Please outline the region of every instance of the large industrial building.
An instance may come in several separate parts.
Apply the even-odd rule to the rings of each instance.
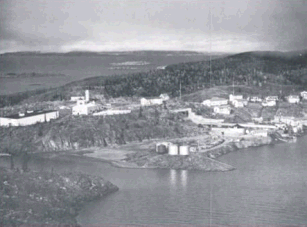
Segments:
[[[84,99],[75,100],[77,101],[76,105],[72,107],[72,114],[75,115],[88,115],[92,114],[100,108],[94,101],[90,102],[90,95],[89,90],[86,90],[85,93]]]
[[[59,116],[59,111],[55,110],[50,110],[46,111],[28,111],[23,113],[15,114],[3,117],[0,117],[0,126],[8,127],[11,126],[25,126],[35,124],[39,122],[48,122],[52,119],[57,119]]]

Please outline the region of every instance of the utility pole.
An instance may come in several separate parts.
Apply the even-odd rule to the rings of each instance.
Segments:
[[[180,101],[181,99],[181,78],[180,80]]]
[[[210,51],[209,61],[210,73],[209,71],[210,76],[210,80],[209,78],[210,81],[209,80],[210,85],[209,87],[211,87],[211,76],[212,72],[211,65],[211,59],[212,43],[212,18],[211,5],[211,1],[210,3],[210,8],[209,6],[210,16],[210,47],[209,51]]]
[[[234,75],[233,77],[233,96],[234,94]]]

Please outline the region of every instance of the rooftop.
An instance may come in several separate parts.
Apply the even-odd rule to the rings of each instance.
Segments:
[[[217,97],[214,97],[210,99],[213,101],[217,101],[222,100],[220,101],[224,100],[222,101],[227,100],[229,99]]]
[[[27,113],[28,112],[23,113],[26,115],[22,116],[18,115],[20,114],[14,114],[2,117],[4,118],[17,119],[25,118],[37,115],[39,115],[47,113],[55,112],[58,110],[47,110],[43,111],[35,111]]]

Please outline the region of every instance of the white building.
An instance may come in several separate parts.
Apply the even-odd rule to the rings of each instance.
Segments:
[[[275,100],[272,100],[268,101],[264,101],[262,102],[262,106],[266,106],[265,107],[267,106],[272,107],[272,106],[276,106],[276,101]]]
[[[231,109],[230,106],[226,105],[227,106],[216,106],[214,107],[214,111],[215,113],[220,114],[228,115],[231,113]]]
[[[165,101],[169,100],[170,98],[168,94],[164,93],[159,96],[159,97]]]
[[[279,100],[278,96],[267,96],[265,99],[266,102],[272,101],[276,101],[275,102]]]
[[[50,110],[48,111],[28,111],[24,113],[15,114],[3,117],[0,117],[0,126],[6,126],[4,127],[13,126],[25,126],[35,124],[39,122],[48,122],[52,119],[57,119],[59,116],[59,111],[55,110]]]
[[[91,114],[95,111],[99,109],[99,105],[98,107],[95,102],[86,103],[86,101],[84,100],[78,100],[77,103],[77,105],[73,106],[72,110],[72,114],[75,115],[87,115]]]
[[[293,104],[294,103],[299,103],[300,101],[300,99],[298,95],[290,95],[287,97],[285,98],[289,101],[288,102]]]
[[[110,110],[100,111],[102,112],[93,113],[93,116],[100,116],[115,115],[127,114],[131,113],[131,110],[114,110],[108,109]]]
[[[243,99],[243,95],[236,95],[230,94],[229,97],[229,101],[232,102],[235,100],[239,100]]]
[[[253,102],[262,102],[262,99],[257,96],[254,96],[250,98],[250,101]]]
[[[147,106],[158,105],[162,105],[165,100],[161,98],[157,98],[151,99],[141,98],[140,101],[141,106]]]
[[[232,103],[235,108],[243,108],[247,103],[246,104],[247,101],[242,100],[244,99],[241,99],[237,100],[233,100]]]
[[[254,136],[263,137],[268,137],[268,130],[252,130],[248,133]]]
[[[303,99],[307,99],[307,91],[304,91],[300,93],[300,94]]]
[[[203,101],[202,104],[210,107],[213,106],[219,106],[226,105],[228,104],[228,100],[223,98],[213,97],[213,98],[206,100]]]

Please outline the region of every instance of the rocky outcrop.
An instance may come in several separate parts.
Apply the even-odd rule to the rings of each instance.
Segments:
[[[173,156],[166,154],[161,155],[154,152],[138,152],[128,156],[126,160],[118,162],[119,161],[113,162],[113,165],[124,168],[150,168],[173,169],[201,170],[206,171],[227,171],[235,169],[234,167],[207,157],[206,154],[199,153],[191,154],[187,156],[181,156],[179,155]]]
[[[11,226],[30,225],[34,224],[38,226],[45,225],[77,226],[76,217],[79,211],[85,203],[102,197],[110,193],[118,190],[118,187],[100,177],[91,176],[80,173],[66,173],[61,175],[48,172],[39,173],[35,172],[24,173],[14,172],[5,169],[1,169],[0,174],[0,196],[1,200],[0,207],[0,226]]]
[[[212,149],[211,151],[207,152],[206,153],[208,157],[216,158],[223,155],[239,149],[243,149],[245,148],[259,146],[271,144],[273,141],[271,137],[269,136],[267,137],[258,137],[247,139],[243,139],[239,141],[235,142],[230,142],[221,147],[220,147],[216,149]]]

